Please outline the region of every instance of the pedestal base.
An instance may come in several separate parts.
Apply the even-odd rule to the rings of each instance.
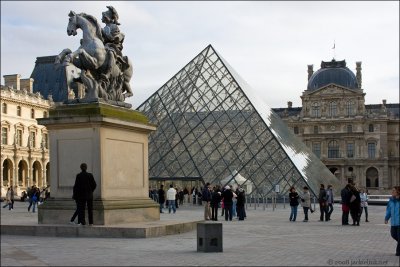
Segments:
[[[148,198],[131,198],[129,199],[99,200],[93,200],[93,209],[94,225],[109,225],[159,220],[160,218],[159,204]],[[74,200],[70,199],[49,199],[38,207],[38,220],[39,224],[65,224],[69,222],[76,209],[76,204]],[[86,222],[88,222],[87,210],[86,208],[85,213]]]

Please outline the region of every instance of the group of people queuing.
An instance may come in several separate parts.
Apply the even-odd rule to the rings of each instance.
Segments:
[[[35,185],[30,186],[27,190],[22,192],[20,200],[24,203],[27,199],[29,201],[28,212],[32,209],[33,214],[36,210],[36,206],[42,204],[50,195],[50,188],[49,186],[45,187],[41,190],[40,188]],[[14,209],[15,196],[15,192],[13,188],[14,187],[8,187],[6,195],[6,200],[5,198],[6,204],[2,206],[4,208],[8,207],[10,211]]]

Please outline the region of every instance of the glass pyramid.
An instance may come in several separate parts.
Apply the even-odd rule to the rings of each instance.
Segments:
[[[316,156],[289,130],[285,124],[252,90],[217,52],[210,44],[165,84],[137,108],[159,127],[149,136],[149,171],[150,177],[178,178],[185,179],[196,177],[202,178],[204,182],[209,182],[213,185],[239,184],[245,187],[248,194],[258,194],[263,197],[267,197],[279,187],[280,193],[286,194],[291,186],[295,186],[299,193],[306,184],[310,189],[310,193],[318,194],[320,183],[332,184],[334,189],[340,190],[339,182]]]

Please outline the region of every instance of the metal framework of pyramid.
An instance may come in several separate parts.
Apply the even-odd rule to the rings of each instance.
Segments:
[[[210,44],[182,69],[136,109],[145,114],[159,128],[149,136],[149,171],[150,177],[178,178],[185,179],[196,177],[202,178],[204,182],[225,185],[233,181],[240,180],[248,186],[248,192],[262,196],[269,196],[279,185],[280,193],[286,193],[292,185],[299,191],[305,186],[309,187],[312,194],[316,194],[321,183],[333,185],[338,190],[340,186],[339,181],[325,166],[287,127],[284,123],[252,90],[217,52]]]

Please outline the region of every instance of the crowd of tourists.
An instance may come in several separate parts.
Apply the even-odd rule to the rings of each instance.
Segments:
[[[164,209],[168,209],[168,213],[175,213],[177,208],[184,203],[191,203],[200,205],[204,205],[204,219],[209,220],[218,221],[218,210],[221,209],[222,211],[220,216],[224,216],[226,221],[232,221],[233,217],[243,221],[246,217],[244,205],[245,205],[245,190],[239,186],[233,189],[229,185],[222,187],[219,185],[212,186],[209,182],[202,188],[193,187],[190,191],[188,188],[179,189],[170,184],[169,188],[166,192],[164,189],[164,185],[160,185],[159,190],[153,189],[149,189],[149,197],[159,203],[160,207],[160,213],[164,213]]]
[[[368,194],[363,189],[359,189],[354,183],[348,183],[341,191],[341,202],[342,216],[341,221],[344,226],[348,225],[359,226],[363,211],[365,215],[365,222],[369,222],[368,217]],[[396,252],[396,256],[400,256],[400,186],[395,186],[392,190],[392,194],[387,205],[384,221],[387,225],[390,219],[391,225],[390,232],[392,237],[397,241]],[[296,221],[297,212],[300,201],[304,211],[304,218],[303,222],[308,222],[308,209],[311,213],[315,212],[311,208],[310,194],[307,186],[305,186],[301,195],[297,193],[295,188],[291,186],[289,195],[291,210],[289,220],[293,222]],[[319,221],[327,221],[331,220],[331,216],[333,211],[334,197],[332,185],[328,185],[326,190],[324,184],[321,184],[318,199],[320,210],[320,217]],[[349,223],[349,215],[351,216],[352,224]]]

